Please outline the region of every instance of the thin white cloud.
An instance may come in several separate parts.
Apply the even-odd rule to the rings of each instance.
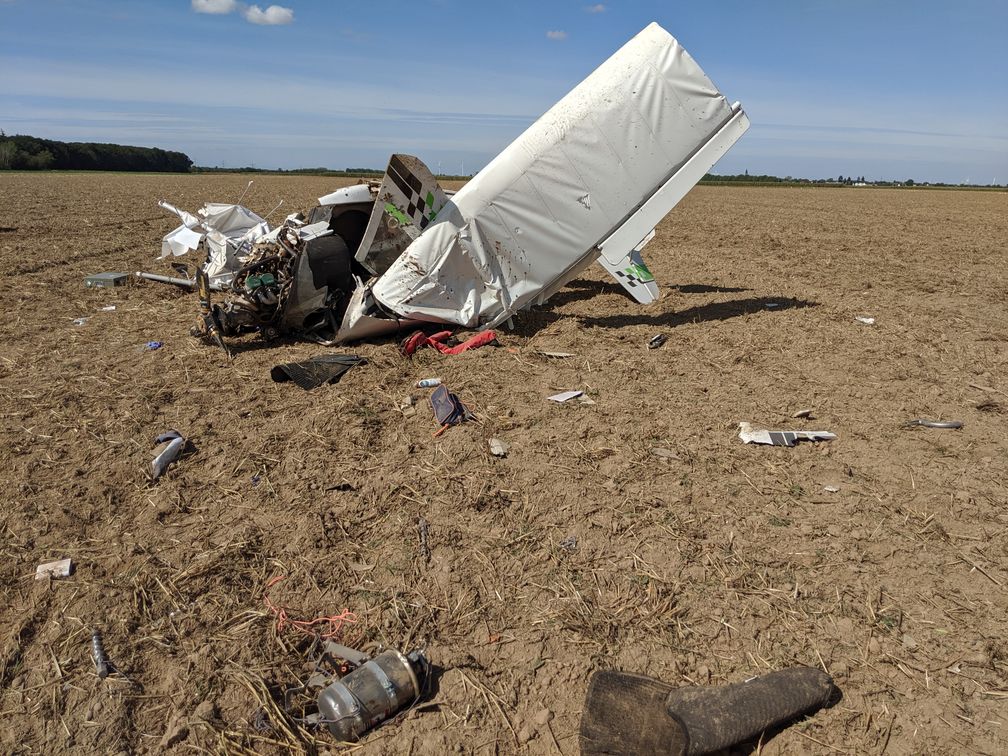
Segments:
[[[546,37],[551,40],[564,40],[568,37],[567,32],[560,30],[551,30],[546,32]]]
[[[191,4],[192,10],[198,13],[221,15],[230,13],[236,9],[237,5],[236,0],[191,0]]]
[[[224,15],[237,11],[247,22],[258,25],[286,25],[292,23],[294,19],[294,13],[293,9],[277,5],[270,5],[264,10],[258,5],[248,5],[238,0],[191,0],[191,6],[194,12],[205,14]]]
[[[606,11],[606,6],[601,3],[597,3],[589,6],[585,6],[584,11],[590,14],[597,14],[602,13]]]
[[[261,25],[285,25],[293,22],[294,14],[293,9],[275,5],[271,5],[264,10],[257,5],[252,5],[243,10],[243,15],[246,20],[251,23]]]

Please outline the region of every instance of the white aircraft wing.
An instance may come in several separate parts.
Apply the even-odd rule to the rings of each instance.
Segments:
[[[677,41],[657,24],[650,24],[524,132],[443,205],[423,231],[369,287],[375,303],[386,316],[487,328],[507,321],[515,312],[546,300],[598,258],[618,266],[750,125],[739,104],[731,105]]]

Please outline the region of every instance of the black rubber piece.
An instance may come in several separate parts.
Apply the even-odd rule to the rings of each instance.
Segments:
[[[357,365],[366,363],[366,360],[355,355],[322,355],[303,362],[282,364],[271,368],[271,378],[276,382],[292,381],[297,385],[306,390],[310,390],[326,383],[335,383],[349,370]]]
[[[673,686],[649,677],[608,670],[594,673],[589,682],[585,707],[582,714],[579,737],[581,752],[584,756],[597,756],[615,754],[661,754],[669,756],[684,756],[688,751],[688,735],[682,722],[668,712],[665,703]]]
[[[814,668],[798,667],[764,675],[748,682],[722,686],[676,688],[659,680],[643,676],[612,671],[598,671],[590,679],[580,727],[580,748],[584,755],[619,754],[663,754],[669,756],[697,756],[711,753],[753,740],[764,732],[787,724],[830,703],[838,693],[830,676]]]
[[[824,707],[837,692],[832,678],[820,670],[808,667],[797,667],[770,673],[747,682],[723,686],[680,688],[669,693],[666,702],[667,710],[682,721],[689,736],[688,755],[695,756],[720,750],[756,738],[764,731],[786,723],[804,714]]]

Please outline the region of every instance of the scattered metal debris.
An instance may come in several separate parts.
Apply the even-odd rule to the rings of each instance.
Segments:
[[[159,341],[154,341],[152,340],[145,343],[145,349],[149,351],[154,351],[160,349],[163,345],[163,343]]]
[[[875,317],[856,316],[855,320],[863,324],[868,325],[875,325]]]
[[[88,322],[89,318],[87,317],[80,317],[73,320],[73,325],[78,326],[82,326]]]
[[[176,430],[170,430],[155,438],[155,444],[166,444],[162,450],[157,454],[151,464],[151,474],[153,482],[157,480],[164,474],[170,464],[178,459],[181,454],[186,443],[186,439]]]
[[[551,359],[564,359],[576,356],[572,353],[553,351],[541,351],[537,353],[544,357]]]
[[[72,561],[70,558],[39,564],[36,569],[35,579],[38,580],[48,577],[56,578],[67,577],[72,573],[73,568]]]
[[[917,418],[904,423],[905,427],[922,427],[936,429],[961,429],[964,425],[962,421],[938,421],[921,418]]]
[[[793,413],[792,418],[801,418],[812,419],[812,415],[813,411],[810,407],[806,409],[800,409]]]
[[[825,485],[823,490],[830,493],[836,493],[840,491],[839,487],[832,485]]]
[[[647,348],[650,350],[656,349],[662,346],[666,342],[667,338],[664,334],[657,334],[652,336],[647,343]]]
[[[92,633],[91,646],[92,658],[95,664],[97,676],[102,679],[107,677],[111,670],[111,666],[107,657],[103,644],[102,636],[100,630],[96,628]]]
[[[780,430],[754,430],[749,422],[739,422],[739,438],[746,444],[760,444],[793,447],[799,440],[820,441],[827,441],[837,439],[836,435],[828,431]]]
[[[435,377],[433,378],[423,379],[417,382],[416,386],[419,388],[433,388],[441,385],[442,383],[441,378]]]
[[[578,543],[578,539],[576,535],[568,535],[557,543],[559,548],[566,551],[574,551],[577,547]]]

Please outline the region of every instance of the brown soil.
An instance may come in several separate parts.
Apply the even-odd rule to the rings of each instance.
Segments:
[[[586,683],[592,669],[619,668],[683,685],[728,683],[799,663],[826,668],[844,693],[840,703],[755,745],[766,753],[1003,753],[1008,747],[1008,539],[1005,489],[1008,409],[1008,194],[924,190],[696,188],[662,225],[645,254],[665,293],[655,306],[638,307],[597,266],[500,337],[501,346],[449,358],[427,351],[406,362],[390,342],[353,346],[370,363],[311,393],[269,380],[270,366],[326,350],[310,343],[241,341],[234,361],[187,336],[198,307],[194,297],[155,283],[86,291],[82,278],[105,270],[169,270],[154,259],[174,219],[155,206],[160,197],[192,211],[205,200],[234,201],[246,181],[239,176],[6,175],[0,176],[0,269],[3,273],[0,378],[4,438],[0,474],[6,502],[0,515],[0,749],[9,752],[148,752],[165,748],[273,752],[324,747],[333,741],[279,715],[284,689],[304,681],[309,638],[277,628],[262,599],[270,578],[287,576],[269,595],[302,619],[352,610],[358,620],[338,640],[427,650],[438,671],[427,703],[369,735],[365,752],[575,752]],[[262,212],[284,198],[282,213],[306,207],[335,184],[327,179],[258,177],[245,203]],[[440,375],[480,419],[433,438],[434,423],[416,379]],[[832,430],[837,441],[786,448],[742,445],[735,426],[742,419],[760,426]],[[155,434],[179,428],[195,448],[154,485],[146,480]],[[108,657],[121,672],[99,681],[88,653],[93,627],[102,627]],[[35,581],[36,564],[71,556],[72,577]],[[906,429],[901,424],[914,417],[963,420],[963,430]],[[546,395],[581,388],[595,403],[553,404]],[[491,436],[510,444],[505,460],[488,454]],[[429,559],[419,543],[418,517],[429,523]],[[659,331],[669,335],[664,347],[648,352],[644,343]],[[570,360],[546,360],[538,350],[572,351]],[[418,400],[412,415],[398,409],[407,395]],[[792,419],[804,407],[815,419]]]

